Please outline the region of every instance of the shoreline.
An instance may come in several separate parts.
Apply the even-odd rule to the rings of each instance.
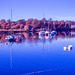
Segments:
[[[28,31],[30,30],[18,29],[7,29],[9,30],[5,29],[0,29],[0,32],[13,32],[11,31],[16,32],[38,32],[42,30],[43,29],[39,30],[39,29],[32,30]],[[75,29],[67,28],[58,28],[60,29],[56,29],[56,31],[68,31],[75,30]],[[51,31],[49,30],[44,30],[47,31]]]

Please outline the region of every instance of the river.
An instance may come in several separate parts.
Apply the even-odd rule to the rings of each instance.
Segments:
[[[4,38],[7,34],[4,33],[0,34],[1,35],[0,48],[0,75],[75,75],[75,36],[74,31],[70,31],[69,33],[69,31],[65,32],[64,31],[62,32],[57,32],[57,35],[53,36],[55,37],[49,38],[51,37],[47,38],[39,38],[38,34],[32,33],[20,33],[23,37],[21,42],[14,42],[11,44],[6,44],[6,41],[5,43]],[[66,45],[72,45],[73,47],[70,51],[66,50],[64,50],[64,46],[68,46]],[[19,33],[17,33],[14,35],[18,35]]]

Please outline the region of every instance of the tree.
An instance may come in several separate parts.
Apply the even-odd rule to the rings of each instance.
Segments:
[[[16,20],[16,24],[21,24],[25,25],[25,19],[21,19],[17,21]]]
[[[21,29],[25,27],[24,26],[22,23],[20,26]]]
[[[48,20],[48,28],[49,30],[52,29],[53,25],[53,22],[51,18]]]
[[[37,19],[33,19],[32,24],[33,28],[37,28],[38,26],[38,20]]]
[[[31,18],[26,21],[26,25],[32,25],[32,23],[33,19]]]

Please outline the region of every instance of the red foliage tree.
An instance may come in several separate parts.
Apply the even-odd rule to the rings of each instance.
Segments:
[[[26,25],[32,25],[32,23],[33,19],[31,18],[26,21]]]

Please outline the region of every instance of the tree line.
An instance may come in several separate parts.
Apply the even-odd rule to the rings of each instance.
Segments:
[[[9,28],[16,29],[24,29],[26,25],[27,27],[28,25],[33,27],[33,29],[42,29],[40,28],[44,29],[42,28],[47,29],[53,29],[66,28],[71,28],[71,25],[75,25],[75,21],[65,20],[67,21],[62,20],[60,21],[56,20],[52,20],[51,18],[48,20],[47,20],[44,18],[40,20],[35,19],[31,18],[27,20],[23,19],[21,19],[17,21],[13,21],[9,20],[6,21],[5,19],[1,19],[0,22],[0,29],[11,29]]]

